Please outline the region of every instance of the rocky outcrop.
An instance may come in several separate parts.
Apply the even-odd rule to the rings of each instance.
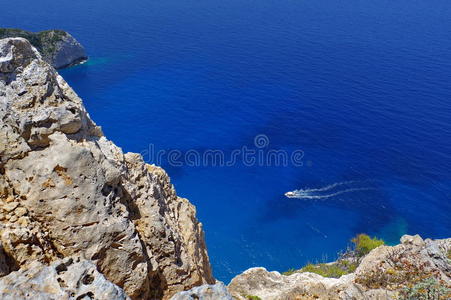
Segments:
[[[404,235],[401,239],[401,244],[393,247],[387,246],[381,246],[375,249],[365,256],[355,272],[355,282],[365,289],[376,289],[381,288],[391,290],[398,290],[409,284],[414,284],[419,282],[425,278],[433,278],[443,286],[451,287],[451,260],[448,256],[451,249],[451,239],[436,240],[434,241],[429,239],[423,240],[419,235],[413,236]]]
[[[78,64],[87,60],[88,57],[84,48],[73,36],[66,32],[61,30],[48,30],[35,33],[33,32],[18,29],[0,28],[0,39],[12,37],[21,37],[27,39],[41,54],[44,60],[57,69],[67,67]]]
[[[257,296],[264,300],[287,299],[329,299],[333,300],[338,299],[342,299],[339,294],[347,286],[352,285],[353,275],[347,275],[343,276],[339,279],[331,278],[325,278],[319,275],[311,273],[296,273],[289,276],[283,275],[276,271],[270,272],[263,268],[251,268],[234,278],[228,287],[232,295],[237,299],[247,300],[249,296]]]
[[[382,300],[397,299],[409,291],[405,290],[420,285],[426,279],[433,280],[439,288],[433,299],[449,299],[445,297],[451,296],[451,266],[449,256],[451,245],[451,239],[439,240],[434,241],[429,239],[424,240],[418,236],[404,236],[401,240],[401,244],[396,246],[381,246],[371,251],[361,262],[355,272],[338,278],[327,278],[311,273],[295,273],[288,276],[283,275],[278,272],[269,272],[263,268],[252,268],[234,278],[227,288],[235,299],[247,300],[249,296],[256,296],[266,300],[280,300],[319,299],[337,300],[352,299],[378,299]],[[415,296],[405,299],[424,299]]]
[[[213,285],[204,285],[197,287],[191,289],[191,290],[178,293],[171,298],[171,300],[234,300],[230,294],[225,286],[221,281]]]
[[[96,270],[96,266],[90,262],[79,258],[65,258],[67,259],[57,261],[48,266],[42,264],[36,261],[32,262],[25,268],[12,273],[7,276],[0,278],[0,298],[6,300],[20,300],[24,299],[37,300],[60,299],[85,299],[108,300],[130,300],[123,290],[109,281],[101,274]]]
[[[186,290],[198,285],[214,283],[204,241],[202,226],[197,220],[194,206],[185,199],[178,197],[164,170],[144,163],[140,154],[124,153],[103,135],[101,129],[91,120],[78,96],[30,44],[27,40],[20,38],[0,39],[0,239],[7,268],[2,269],[3,274],[29,266],[34,260],[46,265],[65,257],[80,256],[92,262],[107,279],[122,288],[133,299],[167,299],[179,291]]]

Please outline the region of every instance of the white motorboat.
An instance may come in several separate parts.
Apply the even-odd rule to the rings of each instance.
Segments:
[[[287,192],[285,194],[286,197],[291,198],[295,198],[297,195],[295,192],[291,191]]]

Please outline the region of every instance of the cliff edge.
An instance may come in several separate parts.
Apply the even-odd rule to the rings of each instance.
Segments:
[[[272,300],[311,300],[315,299],[332,300],[362,299],[395,300],[446,300],[451,298],[451,239],[435,240],[427,239],[423,240],[420,236],[410,236],[406,235],[401,238],[401,244],[394,246],[379,246],[363,257],[355,271],[337,278],[330,278],[309,272],[294,272],[290,275],[285,275],[278,272],[270,272],[263,268],[252,268],[237,276],[232,280],[228,287],[231,294],[237,300],[259,299]],[[249,294],[256,298],[248,298]]]
[[[41,54],[43,59],[57,69],[63,68],[75,65],[85,61],[89,58],[88,57],[84,48],[73,36],[66,32],[61,30],[48,30],[34,33],[32,32],[19,29],[7,28],[0,28],[0,39],[16,37],[21,37],[27,39]]]
[[[161,168],[146,164],[139,154],[125,153],[104,136],[100,128],[91,120],[80,99],[64,80],[33,46],[24,38],[8,38],[0,40],[0,259],[1,298],[20,299],[4,281],[9,276],[23,277],[31,265],[38,263],[45,266],[62,264],[62,260],[76,257],[84,269],[90,267],[82,262],[92,263],[106,279],[121,288],[133,299],[167,299],[177,292],[199,285],[214,283],[204,240],[202,225],[197,221],[195,207],[186,199],[178,197],[166,173]],[[69,285],[60,278],[58,282],[63,289]],[[114,287],[108,286],[113,293],[120,294]]]
[[[423,239],[418,235],[414,236],[404,235],[401,239],[401,243],[395,246],[388,246],[382,245],[377,247],[358,259],[358,265],[354,271],[344,275],[329,273],[326,277],[302,269],[282,274],[276,271],[270,272],[260,267],[249,269],[233,278],[227,289],[220,283],[193,288],[189,291],[177,293],[171,300],[290,300],[438,300],[446,300],[451,299],[451,239],[434,240],[428,239]],[[326,264],[321,264],[323,268],[336,265],[337,261]]]

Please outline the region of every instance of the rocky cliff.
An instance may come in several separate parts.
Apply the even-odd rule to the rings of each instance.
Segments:
[[[0,28],[0,39],[12,37],[21,37],[27,39],[41,54],[43,59],[57,69],[74,65],[82,62],[88,59],[88,57],[84,48],[75,38],[65,31],[59,30],[48,30],[35,33],[19,29]]]
[[[42,282],[42,275],[33,270],[31,275],[26,272],[38,264],[45,274],[71,258],[83,262],[71,268],[88,271],[90,262],[109,281],[121,288],[133,299],[167,299],[175,293],[198,285],[214,283],[204,240],[202,225],[196,219],[194,206],[186,199],[178,197],[164,170],[144,163],[140,154],[124,153],[103,135],[101,129],[91,120],[80,99],[57,72],[27,40],[22,38],[0,39],[0,263],[0,275],[4,276],[0,284],[0,298],[20,298],[8,282],[29,283],[25,278],[36,277],[37,282]],[[66,294],[68,300],[79,291],[67,287],[76,286],[57,274],[59,278],[49,281],[55,295]],[[123,297],[120,292],[93,273],[99,284],[106,284],[109,291]],[[94,295],[99,286],[92,286],[82,292]],[[73,275],[75,282],[84,276]]]

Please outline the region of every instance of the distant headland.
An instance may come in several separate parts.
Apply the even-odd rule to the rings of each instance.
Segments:
[[[88,57],[84,48],[74,37],[67,32],[62,30],[48,30],[37,32],[32,32],[20,29],[8,28],[0,28],[0,39],[11,37],[21,37],[26,39],[40,52],[43,57],[43,59],[57,69],[65,68],[71,66],[76,65],[85,61],[89,58]]]

